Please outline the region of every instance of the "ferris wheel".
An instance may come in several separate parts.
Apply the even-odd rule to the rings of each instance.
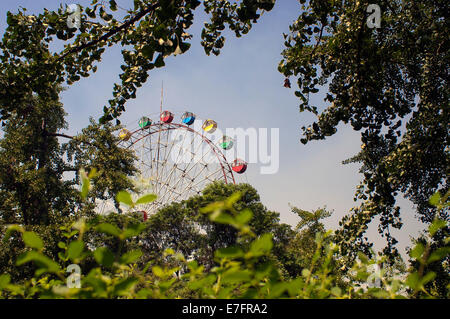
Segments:
[[[157,195],[157,199],[153,202],[139,207],[146,220],[148,214],[154,213],[158,209],[173,202],[178,202],[201,193],[205,186],[215,181],[235,184],[234,173],[241,174],[247,170],[247,162],[237,158],[231,161],[226,158],[226,151],[230,150],[234,145],[233,139],[227,136],[221,136],[217,139],[211,138],[217,127],[216,121],[210,119],[200,122],[192,112],[184,112],[180,118],[180,123],[175,122],[175,114],[169,111],[161,111],[158,121],[153,121],[147,116],[142,117],[138,122],[138,127],[131,129],[124,128],[119,133],[120,145],[125,148],[133,150],[137,158],[136,165],[140,173],[140,178],[148,183],[148,191]]]

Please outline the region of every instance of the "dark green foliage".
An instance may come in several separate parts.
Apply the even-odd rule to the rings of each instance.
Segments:
[[[114,134],[121,127],[111,125],[111,123],[106,123],[103,125],[96,124],[92,118],[89,126],[83,129],[81,133],[75,137],[68,143],[62,146],[65,152],[66,150],[69,163],[71,163],[67,170],[79,171],[82,167],[90,170],[94,168],[100,168],[92,179],[93,186],[89,193],[89,198],[93,201],[96,199],[111,199],[115,200],[115,196],[120,190],[133,189],[133,185],[128,177],[136,174],[137,170],[133,164],[136,158],[132,150],[125,149],[119,146],[120,139]]]
[[[318,119],[308,127],[303,127],[302,143],[323,139],[336,133],[339,123],[349,124],[357,131],[361,131],[362,152],[349,161],[362,163],[361,171],[364,175],[364,180],[358,188],[355,199],[361,201],[361,205],[342,221],[342,230],[338,235],[350,254],[360,247],[366,251],[369,246],[363,235],[368,223],[376,216],[380,217],[379,231],[387,240],[386,252],[393,255],[397,253],[391,229],[402,227],[399,208],[396,204],[396,196],[402,193],[415,204],[417,214],[422,221],[429,223],[433,220],[436,210],[427,200],[437,189],[444,193],[449,189],[447,178],[449,174],[449,92],[449,22],[447,17],[450,7],[449,1],[418,0],[414,1],[379,1],[381,20],[381,28],[369,28],[366,22],[368,14],[365,9],[374,1],[298,1],[303,4],[300,16],[290,27],[290,33],[285,35],[285,48],[279,70],[287,77],[296,77],[299,89],[294,93],[301,99],[300,111],[311,111]],[[316,93],[323,84],[328,88],[325,99],[327,105],[324,110],[311,103],[310,94]],[[441,218],[448,219],[448,212],[441,211]]]
[[[279,223],[279,214],[268,210],[260,201],[259,196],[254,188],[247,184],[226,184],[217,182],[211,184],[204,189],[201,195],[195,196],[179,204],[175,203],[164,208],[151,218],[151,223],[158,223],[158,227],[155,227],[155,237],[161,232],[170,232],[167,236],[160,235],[161,243],[166,247],[171,247],[187,256],[194,253],[198,261],[208,269],[214,265],[213,258],[213,252],[220,248],[227,247],[238,243],[238,232],[235,227],[225,224],[212,222],[206,215],[201,212],[201,208],[226,199],[237,192],[241,195],[233,204],[233,211],[227,211],[232,216],[236,216],[237,212],[250,210],[253,217],[249,223],[250,230],[257,235],[268,233],[273,233],[277,235],[273,240],[279,249],[275,252],[282,255],[283,249],[282,241],[286,242],[290,227]],[[171,239],[168,243],[164,238]]]
[[[0,212],[3,222],[31,224],[47,224],[59,216],[54,216],[54,211],[67,216],[69,212],[68,201],[73,194],[69,183],[62,180],[62,175],[64,171],[64,164],[62,158],[62,151],[55,134],[58,130],[67,127],[64,120],[65,112],[58,100],[43,99],[36,96],[29,95],[27,100],[22,101],[23,105],[17,106],[28,110],[27,114],[17,114],[9,118],[4,128],[5,135],[0,141],[0,194],[5,200],[0,203]]]

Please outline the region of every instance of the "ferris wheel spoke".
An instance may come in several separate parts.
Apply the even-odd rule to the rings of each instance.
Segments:
[[[210,180],[210,177],[215,175],[221,171],[221,169],[219,169],[201,179],[196,183],[194,185],[194,180],[195,182],[196,178],[192,179],[190,183],[185,187],[188,189],[194,189],[195,187],[195,192],[198,194],[200,194],[204,186],[206,186],[204,182],[206,181],[204,180],[208,180],[212,182],[214,180]],[[175,201],[180,197],[178,196],[172,199],[174,200]],[[198,177],[202,172],[202,171],[196,176]],[[204,183],[201,186],[200,184]],[[199,185],[202,187],[198,187]]]
[[[219,169],[206,176],[203,181],[206,180],[210,181],[211,182],[215,181],[212,179],[210,179],[210,177],[215,175],[221,171],[221,168],[219,168]],[[199,182],[195,184],[193,185],[196,186],[200,184],[200,182]]]
[[[190,175],[186,171],[186,166],[183,170],[179,166],[179,158],[181,154],[185,155],[186,153],[186,149],[184,148],[187,132],[187,130],[185,130],[183,137],[180,144],[179,143],[179,148],[177,156],[171,170],[170,171],[167,177],[168,181],[169,185],[170,184],[174,175],[177,175],[176,172],[177,168],[181,173],[181,175],[178,175],[178,178],[175,182],[176,183],[174,186],[174,190],[179,188],[182,192],[186,192],[186,188],[184,187],[183,186],[183,181],[187,178],[185,177]],[[169,155],[170,154],[176,142],[175,139],[172,144],[171,150],[169,151]],[[173,196],[177,194],[172,194],[170,195],[169,196],[169,201]],[[192,151],[188,151],[193,155]],[[177,197],[181,196],[181,194],[180,193]],[[181,186],[180,184],[181,181]]]
[[[174,172],[177,167],[177,161],[175,161],[172,167],[165,177],[168,183],[170,184],[170,181],[172,176]],[[171,144],[170,149],[167,155],[166,157],[165,155],[165,159],[166,165],[169,161],[169,158],[168,158],[171,153],[173,149],[174,144],[175,146],[175,142],[174,140]]]
[[[209,154],[207,153],[209,152],[204,152],[202,156],[195,166],[193,165],[189,172],[194,168],[195,170],[192,175],[196,175],[199,168],[199,166],[203,166],[206,167],[211,164],[206,163],[204,160],[205,155]],[[204,169],[200,170],[203,171],[203,170]],[[199,164],[200,164],[202,165],[198,165]]]
[[[179,166],[179,162],[178,161],[180,154],[185,153],[183,147],[184,144],[185,146],[185,140],[187,132],[187,130],[185,130],[182,141],[181,142],[177,156],[167,178],[169,184],[171,183],[173,176],[178,176],[178,179],[175,180],[181,181],[184,180],[186,176],[190,176],[186,172],[186,168],[182,170]],[[175,145],[175,140],[172,144],[172,145],[171,149],[169,153],[173,150],[173,145]],[[177,169],[181,172],[181,176],[176,173]],[[179,183],[175,184],[178,185],[178,184]]]
[[[193,168],[194,164],[195,163],[196,163],[195,159],[196,155],[198,152],[200,148],[200,146],[201,148],[203,144],[202,142],[204,141],[199,142],[198,144],[199,144],[194,152],[190,151],[192,155],[193,158],[192,159],[188,164],[188,167],[187,165],[186,169],[187,171],[189,167],[191,164]],[[202,136],[202,140],[203,140],[203,134]]]
[[[180,182],[182,187],[184,182],[186,186],[183,187],[183,189],[188,189],[188,183],[185,182],[189,181],[193,182],[194,180],[195,182],[196,176],[188,174],[190,173],[188,172],[184,172],[183,170],[183,178],[178,179],[178,180],[174,186],[176,188],[180,186]],[[186,178],[186,176],[189,176],[189,178]],[[168,198],[171,199],[172,197],[172,196]],[[195,177],[192,177],[193,176]]]
[[[203,168],[201,170],[198,174],[194,175],[194,177],[189,179],[190,181],[190,183],[186,185],[185,189],[191,189],[193,188],[192,185],[200,176],[207,166],[206,164],[203,164]],[[203,183],[205,179],[203,178],[194,186],[198,186],[196,185]],[[177,197],[173,200],[177,200],[178,197]],[[198,189],[196,192],[199,193]],[[203,186],[205,186],[204,184]]]

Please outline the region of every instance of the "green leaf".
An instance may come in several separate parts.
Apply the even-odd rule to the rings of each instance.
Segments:
[[[223,274],[221,281],[221,282],[225,284],[228,283],[240,283],[247,282],[251,280],[251,272],[248,270],[231,269]]]
[[[164,256],[174,255],[175,253],[174,249],[170,248],[166,248],[168,249],[165,249],[164,254]]]
[[[218,258],[223,258],[234,259],[239,258],[244,256],[244,252],[241,248],[235,247],[226,247],[228,248],[223,248],[219,249],[215,252],[215,256]]]
[[[127,293],[131,291],[138,282],[138,279],[133,277],[130,277],[123,279],[117,283],[114,287],[114,294],[118,296],[126,295]]]
[[[126,239],[131,237],[135,237],[137,236],[145,230],[145,224],[134,224],[136,225],[131,225],[126,229],[125,229],[121,235],[122,240],[123,239]]]
[[[154,51],[153,47],[149,45],[145,45],[142,49],[142,55],[146,58],[150,60],[153,60]]]
[[[226,206],[229,208],[233,207],[231,206],[233,205],[241,199],[242,195],[240,192],[236,192],[234,193],[226,199]]]
[[[84,169],[80,169],[80,176],[82,184],[81,185],[81,191],[80,196],[84,199],[86,198],[90,188],[90,180],[85,170]]]
[[[435,219],[430,225],[428,229],[428,231],[431,237],[433,237],[436,233],[438,231],[441,229],[446,227],[447,226],[447,222],[444,220],[439,219]]]
[[[113,254],[108,248],[104,247],[98,247],[94,252],[94,257],[98,264],[102,265],[111,268],[114,262],[114,256]]]
[[[431,281],[436,277],[436,273],[431,271],[432,272],[429,272],[421,278],[420,283],[420,285],[424,286],[425,285]]]
[[[117,11],[117,4],[115,0],[111,0],[109,1],[110,5],[110,9],[113,11]]]
[[[410,256],[415,259],[420,259],[425,249],[424,245],[421,243],[417,243],[415,247],[410,251]]]
[[[303,288],[304,284],[303,278],[299,277],[290,282],[287,288],[290,296],[297,296],[299,291]]]
[[[11,278],[9,274],[2,274],[0,277],[0,291],[6,287],[8,285],[9,285]]]
[[[342,290],[338,287],[334,287],[330,289],[331,293],[331,294],[337,297],[340,297],[342,293]]]
[[[131,251],[126,253],[121,256],[120,261],[123,264],[128,264],[135,263],[142,255],[143,254],[141,250],[133,250]]]
[[[418,272],[412,272],[414,273],[410,273],[407,278],[405,284],[406,282],[406,285],[415,290],[418,290],[419,288],[419,282],[420,278]]]
[[[107,287],[106,283],[102,280],[101,275],[100,269],[98,268],[93,268],[89,273],[83,280],[83,286],[87,284],[88,285],[94,288],[95,292],[98,294],[103,292],[106,291]]]
[[[271,299],[278,298],[288,289],[289,285],[287,282],[276,282],[276,283],[271,285],[270,293],[269,298]]]
[[[120,191],[116,196],[116,200],[121,203],[125,204],[131,207],[134,205],[132,198],[130,193],[126,191]]]
[[[217,211],[209,215],[210,220],[217,223],[225,224],[229,225],[233,225],[235,224],[235,220],[234,219],[230,214],[220,211]]]
[[[237,215],[235,219],[237,224],[241,226],[248,224],[248,223],[251,219],[253,216],[252,210],[246,209],[241,212],[241,213]]]
[[[88,175],[88,179],[92,179],[96,177],[97,175],[98,177],[97,170],[95,167],[91,169]]]
[[[442,247],[440,248],[439,248],[432,253],[431,254],[427,261],[427,264],[438,261],[443,260],[446,256],[450,255],[450,247]]]
[[[160,53],[157,57],[154,63],[155,67],[159,68],[165,66],[165,64],[164,59],[162,54]]]
[[[73,261],[78,258],[81,254],[84,248],[84,243],[81,241],[73,241],[69,244],[68,251],[68,257]]]
[[[90,18],[94,19],[96,18],[96,14],[94,9],[93,11],[91,8],[86,8],[85,13],[86,11],[86,13]]]
[[[68,259],[68,257],[66,257],[64,253],[60,252],[57,253],[59,254],[57,254],[60,259],[60,260],[65,261],[69,260]]]
[[[363,264],[367,264],[369,263],[369,259],[366,255],[361,252],[358,252],[358,256],[360,260]]]
[[[161,282],[159,282],[159,288],[163,291],[169,289],[172,285],[177,279],[178,278],[173,278],[167,281]]]
[[[154,201],[155,199],[156,201],[157,196],[153,194],[148,194],[139,198],[136,202],[136,204],[146,204]]]
[[[22,237],[25,244],[29,247],[34,248],[38,250],[41,250],[43,247],[43,242],[42,240],[36,233],[32,232],[24,232]]]
[[[441,197],[441,195],[439,191],[436,192],[430,197],[429,202],[431,205],[436,207],[440,203]]]
[[[193,290],[196,290],[211,286],[216,280],[216,276],[213,274],[209,274],[208,276],[202,279],[194,281],[188,282],[188,287]]]
[[[114,225],[107,223],[102,223],[95,227],[98,232],[100,232],[111,235],[117,237],[119,237],[120,233],[120,230]]]
[[[38,266],[42,268],[47,272],[54,273],[58,272],[60,269],[59,265],[48,257],[38,252],[34,251],[29,251],[22,254],[17,258],[16,265],[19,266],[29,262],[33,262]]]
[[[273,246],[272,238],[272,234],[266,233],[268,234],[264,234],[260,237],[251,243],[250,248],[250,253],[254,256],[256,257],[264,255],[271,251],[271,250]]]
[[[162,268],[158,266],[154,266],[152,269],[153,273],[157,276],[161,278],[164,278],[165,276],[165,274]]]

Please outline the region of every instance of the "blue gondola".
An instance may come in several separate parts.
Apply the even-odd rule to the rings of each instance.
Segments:
[[[195,119],[195,114],[194,114],[191,112],[185,112],[182,117],[182,122],[187,125],[192,125],[194,123]]]

